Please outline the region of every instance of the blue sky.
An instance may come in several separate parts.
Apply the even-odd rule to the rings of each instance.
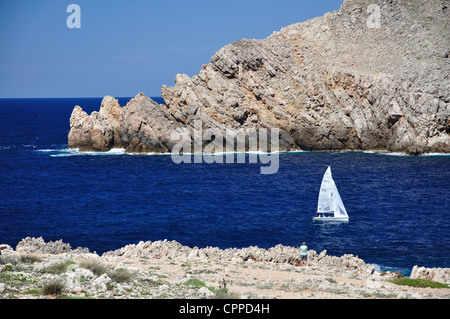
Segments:
[[[119,97],[130,97],[142,92],[149,96],[159,96],[162,85],[174,86],[174,77],[180,72],[191,76],[198,74],[203,64],[209,63],[211,57],[222,47],[242,38],[262,39],[285,26],[310,19],[341,8],[342,0],[305,1],[301,0],[279,0],[181,1],[130,0],[126,1],[86,0],[0,0],[0,98],[11,97],[101,97],[108,95]],[[81,9],[81,29],[69,29],[65,23],[69,15],[66,11],[68,4],[77,4]]]

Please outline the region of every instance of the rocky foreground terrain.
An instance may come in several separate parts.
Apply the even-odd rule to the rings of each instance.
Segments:
[[[123,108],[111,95],[104,98],[99,111],[88,115],[79,105],[74,108],[70,121],[69,147],[87,151],[107,151],[113,148],[124,148],[128,152],[170,152],[178,140],[170,136],[175,130],[186,129],[191,140],[197,132],[210,128],[216,129],[223,133],[226,129],[233,130],[237,137],[247,135],[249,130],[280,128],[280,150],[378,150],[419,154],[429,152],[450,153],[450,61],[450,13],[449,2],[444,0],[413,1],[393,0],[345,0],[339,10],[305,22],[288,26],[264,39],[242,39],[219,50],[195,77],[177,74],[174,87],[163,86],[161,94],[166,105],[159,104],[140,93]]]
[[[70,245],[61,241],[46,242],[41,238],[24,238],[14,249],[8,245],[0,245],[0,299],[76,298],[127,299],[206,299],[215,298],[240,299],[325,299],[331,298],[378,299],[416,298],[421,299],[450,299],[450,288],[416,288],[398,285],[388,281],[399,275],[395,273],[374,271],[374,267],[354,255],[345,255],[341,257],[328,256],[325,251],[318,253],[312,250],[308,252],[308,266],[299,266],[300,248],[288,247],[279,245],[268,250],[255,247],[222,250],[214,247],[200,248],[191,248],[174,241],[141,242],[99,255],[84,248],[72,249]],[[411,277],[428,279],[450,284],[450,269],[414,267]]]

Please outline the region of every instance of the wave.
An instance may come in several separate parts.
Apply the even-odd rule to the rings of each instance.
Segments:
[[[121,155],[130,156],[161,156],[180,155],[175,153],[128,153],[122,148],[115,148],[106,152],[92,151],[80,151],[79,149],[57,148],[52,149],[40,149],[35,151],[50,154],[51,157],[85,156],[123,156]],[[310,153],[310,151],[297,150],[293,151],[284,151],[266,152],[260,150],[256,151],[234,152],[201,153],[203,154],[195,153],[185,153],[185,155],[204,156],[222,156],[238,154],[255,155],[285,154]],[[358,153],[371,154],[383,156],[387,156],[410,157],[410,155],[404,153],[396,152],[363,151],[341,151],[340,153]],[[427,153],[420,155],[420,157],[443,156],[450,156],[450,153]],[[10,147],[2,147],[2,149],[7,149]],[[32,146],[32,148],[36,148],[36,146]]]
[[[72,149],[64,148],[51,148],[49,149],[40,149],[36,150],[36,152],[49,154],[52,157],[59,157],[82,156],[123,156],[121,155],[130,156],[163,156],[180,155],[182,154],[166,153],[128,153],[125,149],[121,148],[115,148],[105,152],[95,151],[81,151],[76,148]],[[202,156],[221,156],[239,154],[255,155],[280,154],[303,153],[308,151],[285,151],[265,152],[258,150],[260,151],[234,152],[228,152],[206,153],[199,154],[197,153],[185,153],[185,155]]]
[[[35,151],[48,154],[52,157],[59,157],[82,156],[164,156],[171,155],[171,153],[128,153],[125,149],[121,148],[115,148],[105,152],[97,151],[81,151],[76,148],[72,149],[64,148],[62,149],[59,148],[55,149],[40,149]]]
[[[420,156],[450,156],[450,153],[426,153],[422,155]]]
[[[392,156],[400,156],[407,157],[411,157],[414,155],[410,155],[405,153],[394,152],[390,153],[385,152],[387,153],[382,152],[384,153],[378,153],[379,155]],[[422,157],[437,156],[450,156],[450,154],[448,153],[426,153],[418,155],[418,157]]]
[[[414,155],[405,154],[407,153],[397,152],[391,152],[371,151],[360,151],[363,153],[368,154],[372,154],[384,156],[390,156],[407,157],[411,157]],[[450,153],[426,153],[418,155],[418,157],[438,156],[450,156]],[[352,152],[356,152],[358,151],[354,151]]]
[[[404,276],[409,277],[411,273],[412,269],[413,268],[398,267],[390,266],[386,266],[378,264],[373,263],[371,264],[374,268],[374,271],[379,272],[389,271],[392,272],[398,272]]]
[[[405,153],[397,152],[379,152],[381,153],[377,153],[377,155],[389,156],[404,157],[408,157],[412,156]]]
[[[97,152],[93,151],[83,152],[79,151],[79,149],[38,149],[37,152],[49,154],[52,157],[59,157],[82,156],[109,156],[128,155],[132,155],[130,154],[125,152],[125,149],[113,149],[107,152]]]

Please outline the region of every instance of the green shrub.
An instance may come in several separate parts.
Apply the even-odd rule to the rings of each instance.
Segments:
[[[35,262],[42,262],[42,259],[39,257],[35,255],[21,255],[20,257],[20,261],[23,263],[29,263],[31,264]]]
[[[44,284],[42,288],[42,294],[45,295],[61,295],[62,292],[64,288],[64,284],[61,281],[57,280],[52,280],[45,283]]]
[[[124,269],[113,270],[109,270],[98,262],[94,261],[82,261],[79,265],[83,268],[87,269],[91,271],[97,276],[101,276],[102,274],[106,274],[114,281],[120,283],[122,283],[130,281],[132,277],[132,275],[128,270]]]
[[[81,267],[89,270],[93,272],[95,276],[100,276],[105,273],[107,273],[107,271],[106,267],[105,267],[98,262],[94,261],[83,261],[78,265]]]
[[[114,281],[120,283],[122,283],[130,281],[132,274],[128,271],[124,269],[117,269],[119,270],[111,271],[107,272],[107,275]]]
[[[72,261],[64,261],[66,262],[61,262],[48,267],[43,269],[42,272],[47,273],[56,274],[60,274],[66,272],[69,265],[74,264],[74,262]]]
[[[6,256],[1,256],[0,254],[0,265],[10,264],[15,265],[16,265],[17,261],[14,258]]]
[[[326,278],[326,280],[330,283],[336,284],[337,283],[336,280],[335,280],[332,278]]]
[[[207,285],[203,282],[197,279],[193,279],[193,278],[188,280],[183,284],[193,286],[195,288],[207,287],[205,286]]]
[[[238,299],[239,297],[240,296],[236,293],[229,292],[227,288],[216,289],[212,287],[208,287],[211,291],[215,293],[215,297],[214,295],[213,299]]]
[[[40,295],[42,294],[42,290],[37,288],[35,289],[33,289],[22,292],[22,294],[27,295]]]
[[[427,287],[434,288],[450,288],[450,286],[447,284],[433,281],[424,279],[413,279],[405,277],[401,278],[395,278],[391,280],[388,281],[398,285],[405,285],[410,287],[414,287],[427,288]]]
[[[205,287],[215,294],[213,298],[216,299],[236,299],[238,298],[238,294],[229,292],[227,288],[223,288],[217,289],[214,287],[208,286],[202,281],[198,279],[192,279],[194,278],[187,280],[184,284],[184,285],[188,285],[198,289],[202,287]]]
[[[0,272],[10,272],[14,271],[14,269],[12,265],[11,264],[8,264],[4,265]]]

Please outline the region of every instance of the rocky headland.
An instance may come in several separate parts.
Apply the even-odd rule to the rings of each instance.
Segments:
[[[70,120],[69,147],[87,151],[107,151],[113,148],[124,148],[128,152],[143,153],[154,152],[161,153],[170,152],[177,141],[171,140],[171,133],[178,128],[188,129],[192,137],[196,129],[195,122],[200,121],[202,128],[229,129],[245,135],[246,129],[280,128],[280,150],[377,150],[418,154],[430,152],[450,153],[450,83],[449,78],[450,10],[448,1],[439,0],[421,1],[381,0],[345,0],[339,10],[311,20],[286,27],[263,40],[243,39],[220,49],[195,77],[177,74],[174,87],[163,86],[161,94],[166,105],[156,103],[141,93],[123,107],[111,96],[105,97],[99,111],[89,115],[76,105]]]
[[[215,298],[238,299],[376,299],[450,299],[450,268],[434,268],[414,267],[410,277],[432,280],[442,283],[436,288],[418,288],[395,284],[391,280],[400,276],[396,273],[376,271],[374,265],[368,264],[356,256],[349,254],[339,257],[329,256],[326,251],[319,252],[308,250],[308,265],[299,266],[300,249],[281,245],[268,249],[255,247],[222,249],[211,247],[202,248],[185,246],[175,241],[138,242],[100,255],[85,248],[72,249],[71,245],[61,241],[45,242],[43,238],[27,238],[19,241],[15,249],[6,244],[0,245],[0,299],[90,298],[123,299],[211,299]]]

